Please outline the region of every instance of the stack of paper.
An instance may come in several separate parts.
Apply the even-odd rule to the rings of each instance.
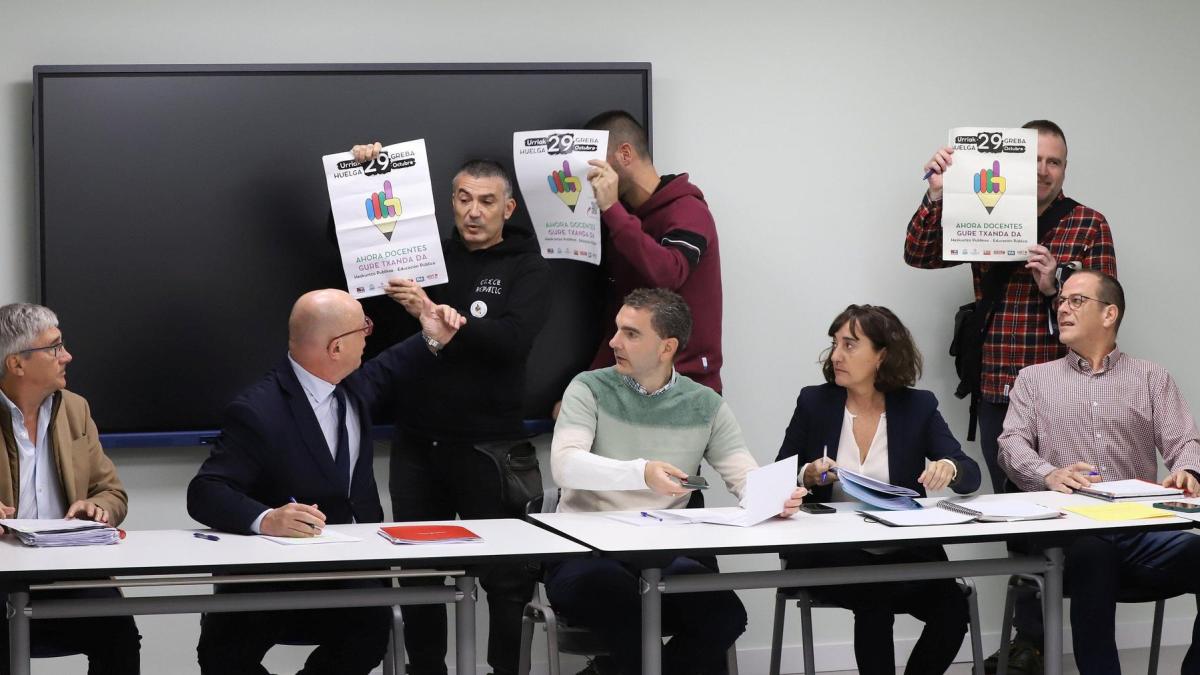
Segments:
[[[878,508],[892,511],[921,509],[920,504],[913,499],[920,494],[910,489],[876,480],[867,476],[844,469],[838,468],[838,475],[843,491],[852,498]]]
[[[0,523],[4,528],[14,533],[23,544],[36,547],[50,547],[96,545],[105,545],[118,543],[120,536],[119,530],[104,524],[88,520],[70,519],[2,519]]]

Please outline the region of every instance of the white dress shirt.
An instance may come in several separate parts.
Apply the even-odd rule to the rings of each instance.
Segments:
[[[288,359],[312,409],[326,441],[332,458],[336,461],[336,455],[338,432],[338,411],[336,398],[334,394],[336,386],[310,373],[292,358],[289,353]],[[353,405],[347,400],[346,419],[350,474],[352,478],[360,452],[361,430],[357,413]],[[260,534],[261,522],[270,509],[257,516],[251,527],[252,531]],[[348,483],[345,489],[349,495],[350,484]]]
[[[21,410],[0,390],[0,400],[9,410],[18,451],[19,480],[18,487],[19,492],[16,517],[23,519],[59,519],[65,517],[66,509],[61,482],[48,437],[48,433],[53,404],[53,395],[47,397],[39,407],[35,439],[29,437]]]
[[[891,483],[888,461],[887,425],[886,412],[881,413],[875,434],[872,439],[865,458],[861,457],[859,446],[854,436],[854,416],[848,409],[844,409],[844,415],[836,458],[838,467],[887,483]],[[844,501],[851,500],[842,489],[840,481],[835,481],[833,485],[834,501]]]

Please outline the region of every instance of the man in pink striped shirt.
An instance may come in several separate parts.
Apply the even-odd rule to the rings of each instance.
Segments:
[[[1170,472],[1161,484],[1185,490],[1191,497],[1200,491],[1200,432],[1173,379],[1161,365],[1123,354],[1116,346],[1117,331],[1126,311],[1123,289],[1114,277],[1095,270],[1082,270],[1069,277],[1056,301],[1061,340],[1070,349],[1064,358],[1021,369],[1010,396],[1010,406],[999,441],[999,465],[1023,491],[1054,490],[1067,493],[1096,481],[1137,478],[1157,481],[1156,448]],[[1185,532],[1091,535],[1074,540],[1066,550],[1065,585],[1070,598],[1074,651],[1078,668],[1085,673],[1120,673],[1115,638],[1115,607],[1119,589],[1125,586],[1176,594],[1200,592],[1200,538]],[[1193,644],[1183,662],[1182,673],[1200,674],[1200,621],[1193,626]]]

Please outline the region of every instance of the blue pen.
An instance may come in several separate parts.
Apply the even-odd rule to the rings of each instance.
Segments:
[[[647,512],[644,511],[640,512],[642,517],[651,518],[660,522],[663,522],[663,518],[657,516]]]
[[[925,173],[922,180],[926,181],[935,173],[934,169],[931,168]]]
[[[201,532],[194,532],[193,535],[196,538],[202,539],[210,541],[220,541],[218,536]]]
[[[294,496],[290,496],[289,498],[289,502],[294,504],[298,503]],[[307,523],[311,529],[316,530],[318,529],[315,525],[311,523]]]
[[[825,471],[820,474],[819,481],[823,485],[827,479],[828,471]],[[823,446],[823,458],[827,460],[827,446]]]

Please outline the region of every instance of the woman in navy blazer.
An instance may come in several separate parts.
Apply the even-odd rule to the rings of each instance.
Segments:
[[[803,467],[800,478],[811,494],[805,501],[833,501],[835,497],[836,468],[840,465],[878,479],[915,490],[921,494],[949,487],[958,493],[970,493],[979,488],[981,476],[978,464],[964,453],[938,411],[936,397],[930,392],[911,388],[921,374],[921,357],[908,330],[888,308],[866,305],[851,305],[834,320],[828,332],[833,341],[822,362],[826,384],[802,388],[777,459],[797,455]],[[895,673],[892,627],[894,614],[907,613],[925,622],[925,627],[908,660],[905,673],[943,673],[953,661],[967,628],[968,612],[965,598],[953,580],[930,580],[813,588],[811,593],[820,600],[853,610],[855,655],[861,674]],[[946,560],[941,546],[820,552],[786,557],[788,568],[820,567]]]

